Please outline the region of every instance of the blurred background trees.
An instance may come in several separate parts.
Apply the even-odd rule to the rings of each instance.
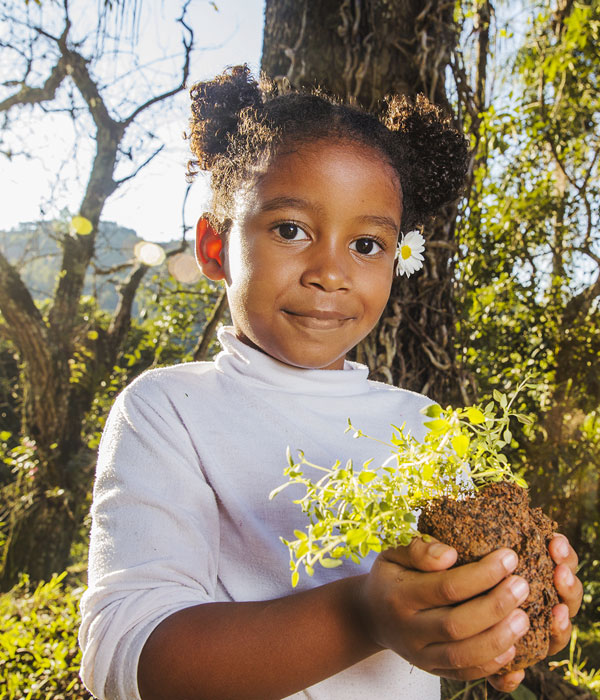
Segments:
[[[27,153],[28,143],[12,135],[12,128],[27,110],[40,122],[56,113],[70,114],[77,137],[73,157],[85,163],[84,148],[93,145],[87,176],[81,178],[82,189],[79,208],[56,222],[39,222],[36,232],[44,247],[50,245],[56,261],[53,289],[43,302],[34,302],[35,283],[27,285],[18,265],[10,263],[6,237],[0,255],[0,332],[6,357],[12,357],[18,371],[8,378],[10,421],[0,433],[4,456],[2,496],[3,546],[0,561],[0,586],[9,588],[23,571],[38,581],[67,566],[72,541],[83,519],[93,474],[94,454],[83,429],[97,398],[114,379],[114,368],[128,345],[133,302],[141,282],[153,261],[143,254],[121,267],[116,302],[110,312],[99,308],[93,296],[84,296],[86,277],[92,266],[96,276],[117,274],[119,270],[98,266],[97,247],[102,238],[100,221],[106,201],[121,185],[135,177],[162,149],[143,118],[184,88],[188,75],[194,33],[186,22],[187,3],[182,3],[178,26],[182,41],[178,72],[152,79],[150,92],[145,87],[142,68],[133,60],[127,65],[121,56],[121,75],[112,78],[97,71],[106,65],[107,54],[119,55],[119,38],[103,32],[107,9],[101,10],[95,32],[80,16],[74,25],[69,3],[47,3],[38,11],[17,1],[4,3],[0,18],[6,30],[2,50],[10,65],[0,109],[4,121],[2,141],[4,156],[11,159],[14,149]],[[184,225],[182,245],[169,254],[181,253],[186,246]],[[155,255],[164,255],[162,248],[155,246]],[[55,178],[60,181],[60,163]],[[111,233],[105,225],[104,238]]]

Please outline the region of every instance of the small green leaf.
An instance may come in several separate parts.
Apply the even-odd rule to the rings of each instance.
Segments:
[[[438,418],[442,412],[441,407],[437,404],[432,404],[421,410],[422,413],[426,416],[433,419]]]
[[[0,434],[0,441],[5,441],[11,438],[12,433],[8,431],[1,431]]]
[[[470,439],[467,435],[459,434],[452,439],[451,442],[453,448],[458,457],[461,458],[465,455],[468,449],[470,443]]]
[[[324,558],[320,560],[320,563],[323,567],[328,568],[335,568],[343,564],[342,560],[338,559]]]
[[[370,482],[374,479],[375,479],[377,475],[375,472],[369,471],[362,471],[359,476],[359,481],[361,484],[365,484]]]
[[[481,410],[475,407],[471,407],[467,409],[467,417],[472,424],[476,425],[481,423],[486,420],[484,415]]]
[[[434,433],[446,431],[450,428],[450,423],[445,419],[441,419],[439,418],[434,420],[430,421],[424,423],[425,427],[429,428]]]
[[[347,533],[346,538],[347,542],[349,546],[353,547],[359,544],[365,540],[368,536],[368,532],[362,528],[358,528],[351,530]]]
[[[299,579],[299,575],[298,571],[294,571],[292,575],[292,587],[296,587],[298,583]]]

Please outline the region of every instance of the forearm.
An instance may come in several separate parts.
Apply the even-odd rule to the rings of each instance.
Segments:
[[[380,649],[365,632],[360,615],[359,592],[363,577],[353,577],[274,601],[239,603],[210,603],[182,610],[163,621],[150,636],[143,649],[138,668],[138,683],[143,700],[165,700],[175,697],[185,700],[236,700],[277,700],[316,683],[375,653]]]

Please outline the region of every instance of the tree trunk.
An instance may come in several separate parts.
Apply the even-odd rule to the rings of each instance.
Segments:
[[[24,487],[22,483],[18,489],[13,485],[13,498],[9,501],[8,540],[3,550],[4,558],[0,572],[0,591],[8,590],[18,582],[19,573],[26,572],[33,581],[46,580],[54,573],[60,573],[69,559],[70,549],[77,527],[66,493],[58,488],[50,492],[39,488]]]
[[[423,93],[448,111],[448,102],[445,91],[445,74],[456,39],[451,3],[434,0],[426,4],[417,0],[325,0],[321,2],[290,0],[266,0],[262,71],[281,85],[289,82],[294,87],[320,87],[326,92],[377,113],[386,95]],[[446,403],[459,395],[454,356],[453,257],[455,251],[454,236],[456,207],[447,207],[434,226],[424,232],[427,242],[425,268],[414,279],[395,279],[389,302],[377,326],[356,350],[356,358],[370,366],[372,378],[428,394],[433,399]]]

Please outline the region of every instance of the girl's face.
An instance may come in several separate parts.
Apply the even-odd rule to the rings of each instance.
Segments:
[[[402,196],[398,178],[392,167],[374,150],[358,144],[320,141],[301,146],[296,152],[279,155],[250,190],[238,196],[236,212],[225,245],[224,269],[233,324],[237,335],[242,341],[289,365],[304,368],[341,369],[347,352],[359,343],[376,324],[388,300],[393,277],[394,259],[402,213]]]

